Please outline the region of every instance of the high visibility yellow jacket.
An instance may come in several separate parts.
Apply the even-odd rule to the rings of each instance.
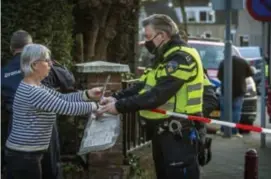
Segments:
[[[189,47],[179,46],[175,46],[166,51],[163,55],[163,59],[167,59],[175,55],[179,55],[185,57],[184,63],[178,63],[174,61],[166,60],[157,65],[156,69],[147,68],[139,80],[145,83],[144,88],[138,94],[142,94],[154,87],[159,79],[169,75],[174,77],[185,81],[184,85],[180,87],[179,91],[164,104],[158,107],[159,109],[163,109],[174,112],[190,114],[194,114],[202,112],[203,95],[204,75],[201,59],[196,49]],[[147,110],[140,110],[140,116],[145,118],[154,120],[168,118],[169,116],[162,114],[154,113]]]

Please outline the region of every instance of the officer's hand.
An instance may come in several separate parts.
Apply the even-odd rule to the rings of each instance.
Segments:
[[[106,105],[99,108],[97,112],[98,115],[100,115],[104,113],[108,113],[116,115],[119,113],[116,108],[115,106],[115,102],[113,102],[106,104]]]
[[[115,98],[111,97],[103,97],[100,102],[101,105],[105,105],[109,103],[112,103],[117,101]]]

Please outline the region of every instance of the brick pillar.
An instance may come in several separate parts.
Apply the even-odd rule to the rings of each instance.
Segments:
[[[88,88],[88,89],[99,86],[103,86],[109,73],[111,76],[110,80],[107,86],[107,94],[118,91],[122,88],[121,81],[121,73],[130,71],[128,65],[117,64],[105,62],[97,61],[99,62],[95,62],[80,64],[76,64],[77,70],[78,83],[80,83],[80,86],[85,89]],[[122,152],[122,134],[120,134],[115,146],[109,149],[104,151],[95,152],[88,154],[89,172],[89,179],[125,179],[129,173],[129,167],[123,165],[124,158]]]
[[[120,73],[104,72],[106,73],[94,74],[88,74],[87,77],[86,81],[87,83],[87,88],[89,89],[95,87],[103,86],[106,80],[108,75],[112,76],[111,77],[109,83],[108,83],[106,91],[115,92],[121,89],[122,88],[121,81],[121,75]]]

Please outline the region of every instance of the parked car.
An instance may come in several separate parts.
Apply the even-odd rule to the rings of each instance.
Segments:
[[[220,95],[220,93],[219,93],[221,84],[219,80],[217,79],[217,75],[220,62],[224,59],[224,43],[222,42],[205,41],[195,40],[189,40],[188,43],[193,47],[197,49],[202,59],[203,65],[207,70],[207,72],[213,84],[217,89],[217,94]],[[254,81],[251,77],[246,79],[247,86],[247,90],[246,94],[245,94],[240,123],[252,125],[256,118],[257,110],[257,97],[256,86]],[[220,113],[219,108],[211,113],[209,117],[214,118],[218,118],[220,117]],[[241,55],[239,51],[236,46],[232,46],[232,55],[241,56]]]
[[[245,47],[237,47],[238,50],[240,54],[243,58],[247,58],[249,59],[254,58],[258,58],[262,57],[261,52],[261,48],[257,46],[247,46]]]
[[[259,95],[261,90],[260,90],[262,78],[261,76],[262,74],[262,66],[263,58],[261,54],[261,48],[257,46],[250,46],[246,47],[237,47],[237,49],[242,57],[247,60],[249,64],[255,68],[255,70],[256,70],[254,75],[253,78],[256,84],[257,90],[257,92]]]
[[[269,123],[271,123],[271,89],[270,86],[267,92],[267,100],[266,101],[267,111],[269,119]]]
[[[254,76],[254,80],[256,84],[257,90],[257,94],[260,95],[262,83],[262,66],[263,60],[266,60],[267,64],[268,62],[268,57],[262,57],[261,52],[261,48],[257,46],[251,46],[247,47],[238,47],[238,49],[242,57],[244,57],[251,65],[255,67],[256,71],[255,75]],[[266,101],[267,111],[269,118],[269,123],[271,123],[271,88],[269,84],[268,83],[268,79],[266,78],[264,82],[266,93]]]

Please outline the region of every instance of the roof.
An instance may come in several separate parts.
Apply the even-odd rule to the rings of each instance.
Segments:
[[[221,42],[222,42],[222,39],[218,38],[208,37],[202,37],[192,36],[188,36],[188,40],[193,40],[206,41]]]
[[[188,43],[193,43],[202,44],[211,45],[224,46],[224,43],[222,42],[206,41],[205,39],[205,41],[197,40],[188,40]]]
[[[261,49],[261,47],[257,46],[237,46],[238,49]]]
[[[219,42],[209,41],[193,40],[188,40],[188,43],[191,44],[196,44],[211,45],[224,47],[225,46],[224,42]],[[236,46],[232,45],[232,49],[233,49],[232,53],[237,56],[241,57],[241,55],[239,51]]]
[[[76,65],[77,72],[82,73],[94,73],[111,72],[121,73],[124,72],[130,72],[130,69],[128,65],[124,64],[113,63],[109,62],[101,61],[92,61],[94,62],[89,62],[77,64]]]

